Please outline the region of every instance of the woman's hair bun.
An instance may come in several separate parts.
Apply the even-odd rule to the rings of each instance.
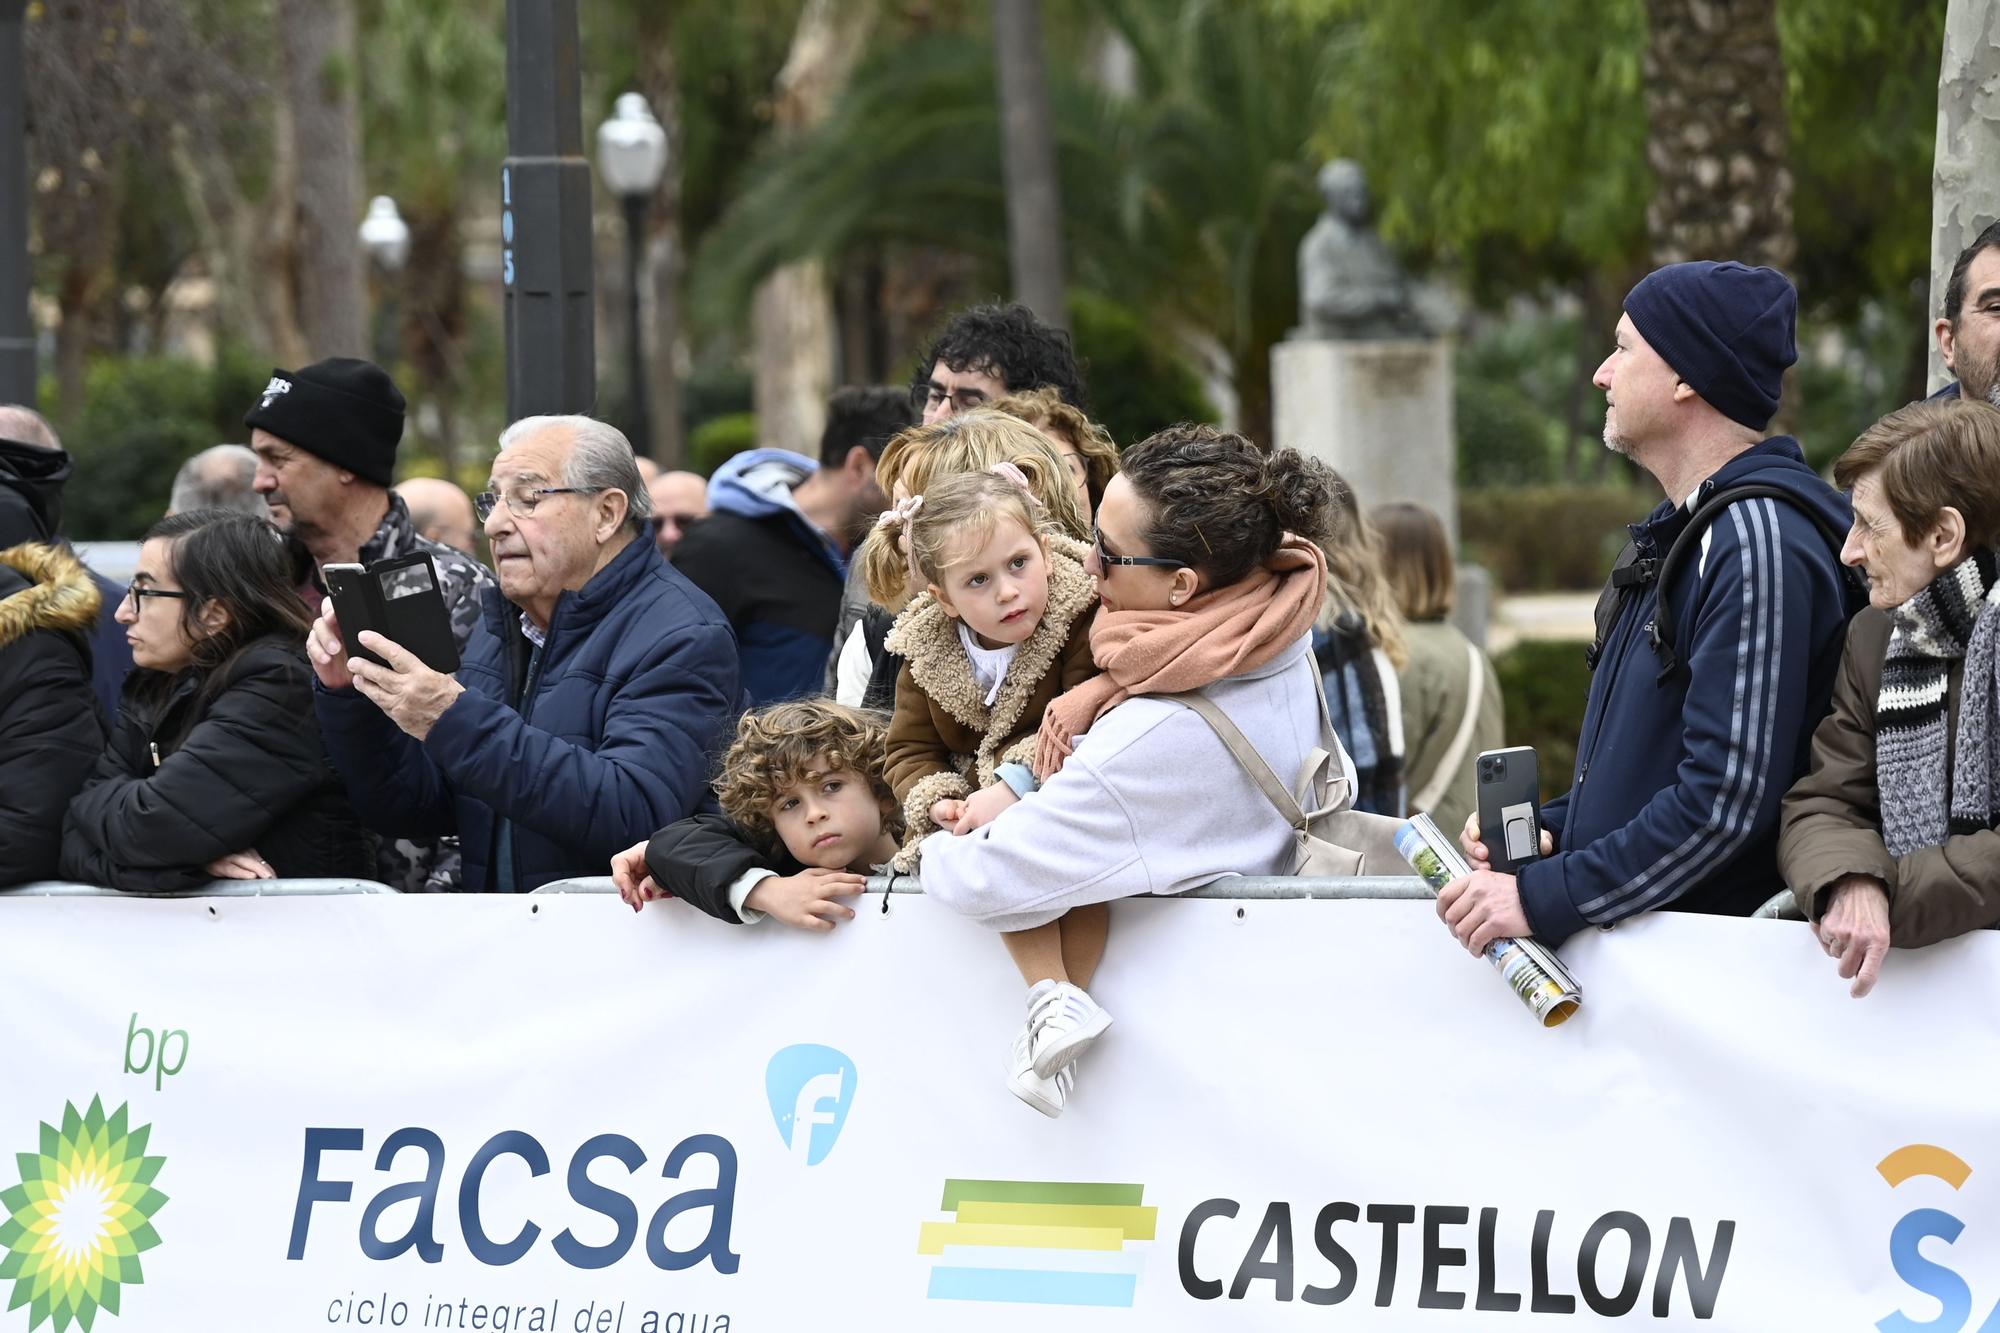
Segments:
[[[1267,495],[1282,529],[1316,541],[1326,538],[1333,525],[1335,500],[1341,482],[1329,466],[1319,460],[1289,449],[1270,454],[1266,464]]]

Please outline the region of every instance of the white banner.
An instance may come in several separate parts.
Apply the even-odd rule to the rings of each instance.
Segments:
[[[1856,1003],[1801,924],[1658,916],[1577,938],[1563,952],[1586,994],[1579,1017],[1546,1031],[1415,902],[1121,902],[1094,992],[1117,1022],[1083,1062],[1067,1114],[1048,1121],[1005,1091],[1002,1059],[1023,1016],[1023,991],[996,937],[919,898],[875,896],[831,937],[721,925],[673,902],[634,915],[611,897],[0,901],[0,974],[8,982],[0,1129],[0,1333],[43,1327],[277,1333],[388,1328],[700,1333],[886,1329],[1447,1329],[1640,1327],[1757,1330],[2000,1330],[2000,937],[1982,935],[1890,960],[1876,994]]]

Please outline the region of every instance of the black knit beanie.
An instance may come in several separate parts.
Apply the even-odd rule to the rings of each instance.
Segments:
[[[369,361],[331,357],[293,372],[277,370],[243,421],[247,427],[260,428],[298,448],[385,488],[392,484],[395,453],[404,427],[405,399],[386,372]]]
[[[1773,268],[1747,266],[1738,262],[1692,261],[1664,267],[1643,278],[1628,295],[1623,306],[1642,337],[1701,398],[1730,419],[1761,432],[1777,410],[1784,371],[1796,361],[1796,292],[1788,278]]]

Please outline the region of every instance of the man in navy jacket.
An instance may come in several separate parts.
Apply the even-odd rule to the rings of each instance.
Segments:
[[[1624,575],[1607,594],[1572,789],[1543,808],[1545,855],[1511,877],[1488,870],[1474,815],[1462,837],[1478,870],[1440,894],[1439,911],[1460,940],[1478,953],[1493,938],[1531,933],[1554,944],[1580,929],[1663,908],[1746,916],[1781,888],[1773,860],[1781,798],[1808,763],[1812,732],[1827,710],[1852,602],[1829,529],[1843,533],[1852,521],[1846,501],[1811,470],[1795,440],[1759,437],[1777,408],[1783,371],[1795,360],[1796,295],[1789,281],[1772,269],[1704,262],[1673,265],[1650,274],[1628,295],[1613,351],[1594,378],[1607,395],[1605,441],[1658,479],[1667,497],[1633,532]],[[1788,498],[1739,498],[1716,514],[1666,587],[1678,663],[1670,668],[1653,641],[1661,588],[1648,575],[1709,496],[1749,482],[1780,487]]]
[[[515,423],[502,435],[489,490],[478,499],[500,586],[487,590],[482,624],[474,630],[456,678],[430,670],[410,653],[369,630],[359,636],[388,666],[350,657],[329,599],[308,646],[319,681],[315,703],[327,749],[364,821],[385,836],[460,835],[468,891],[519,892],[562,878],[604,874],[614,853],[704,805],[711,755],[734,721],[740,693],[735,639],[717,606],[663,560],[647,533],[648,502],[629,443],[617,429],[585,417],[531,417]]]

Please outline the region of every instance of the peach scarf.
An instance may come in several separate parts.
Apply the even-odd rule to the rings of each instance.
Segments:
[[[1313,542],[1288,534],[1276,554],[1235,584],[1199,594],[1180,610],[1099,610],[1090,634],[1093,656],[1102,673],[1066,691],[1047,707],[1037,738],[1035,772],[1044,781],[1058,771],[1073,749],[1074,739],[1110,709],[1134,695],[1180,693],[1267,665],[1308,631],[1322,606],[1327,580],[1325,556]]]

